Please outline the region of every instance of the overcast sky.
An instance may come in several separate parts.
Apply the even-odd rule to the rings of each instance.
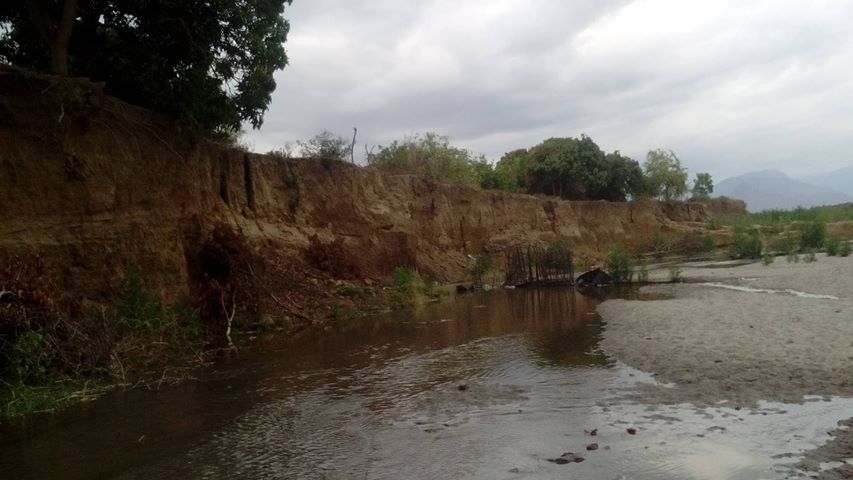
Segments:
[[[348,138],[358,126],[359,153],[368,145],[385,144],[411,133],[433,131],[450,137],[452,143],[497,160],[505,151],[534,145],[547,137],[589,135],[606,151],[618,150],[642,162],[649,148],[673,149],[692,173],[708,170],[717,180],[751,170],[775,168],[795,175],[826,171],[853,163],[853,1],[716,0],[710,1],[662,0],[368,0],[294,0],[285,15],[292,23],[286,47],[291,64],[276,75],[278,86],[261,130],[246,134],[255,151],[266,151],[298,139],[309,138],[324,128]]]

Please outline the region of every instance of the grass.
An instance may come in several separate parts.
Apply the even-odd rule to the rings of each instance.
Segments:
[[[607,271],[616,283],[630,283],[633,278],[633,274],[630,256],[626,251],[620,248],[616,248],[609,253],[607,260]]]
[[[843,204],[839,205],[825,206],[807,208],[797,208],[790,210],[770,210],[744,215],[728,215],[715,218],[717,224],[735,227],[750,228],[756,226],[781,226],[797,222],[808,223],[830,223],[844,221],[853,221],[853,204]]]

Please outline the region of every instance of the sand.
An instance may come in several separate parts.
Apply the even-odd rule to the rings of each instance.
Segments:
[[[651,385],[641,391],[638,397],[656,403],[692,403],[698,405],[710,405],[725,401],[730,405],[752,407],[759,400],[797,403],[812,395],[853,397],[853,258],[833,258],[819,255],[816,263],[788,264],[783,256],[770,266],[758,264],[724,268],[702,268],[696,265],[682,267],[682,277],[686,283],[643,287],[642,292],[665,294],[670,299],[646,301],[607,300],[598,309],[606,324],[602,347],[606,353],[631,366],[654,374],[658,381],[669,386]],[[814,458],[853,458],[853,428],[836,432],[837,441],[825,448],[834,451],[813,452]],[[825,470],[822,478],[844,478]],[[732,286],[750,291],[732,290]]]

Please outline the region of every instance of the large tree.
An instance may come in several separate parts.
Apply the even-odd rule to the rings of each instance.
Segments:
[[[290,27],[283,16],[284,6],[292,0],[14,0],[0,2],[0,61],[39,71],[88,77],[106,83],[106,92],[130,102],[168,113],[190,125],[210,132],[225,133],[238,131],[243,120],[259,128],[275,87],[273,73],[288,64],[283,45]]]
[[[529,168],[530,184],[529,188],[531,192],[559,196],[566,199],[590,199],[603,189],[607,181],[607,174],[604,153],[590,137],[583,135],[579,138],[550,138],[535,146],[529,150],[527,163]]]
[[[681,162],[674,152],[659,149],[648,152],[644,166],[648,191],[651,195],[668,201],[681,199],[687,191],[687,171],[681,166]]]
[[[714,188],[712,177],[709,173],[697,173],[691,189],[692,198],[698,200],[705,200],[709,198],[713,192]]]

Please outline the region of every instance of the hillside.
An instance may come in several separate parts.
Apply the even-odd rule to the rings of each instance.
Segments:
[[[785,209],[843,203],[853,201],[853,197],[827,188],[814,185],[793,179],[781,172],[772,170],[753,172],[725,179],[715,187],[715,194],[743,200],[747,203],[747,209],[752,212],[756,212],[770,209]]]
[[[820,175],[807,177],[804,180],[812,184],[831,189],[848,195],[853,196],[853,165],[845,167]]]

